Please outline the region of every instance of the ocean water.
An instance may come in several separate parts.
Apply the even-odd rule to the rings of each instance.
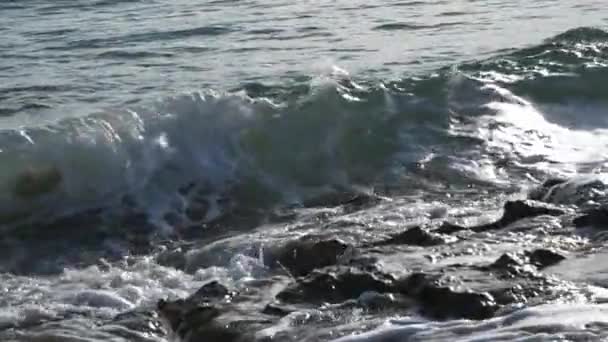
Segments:
[[[315,215],[391,228],[433,217],[493,217],[504,199],[520,196],[548,178],[602,177],[608,167],[608,14],[604,1],[430,1],[317,1],[287,2],[276,0],[161,1],[115,0],[0,0],[0,299],[0,341],[167,341],[168,337],[153,326],[147,330],[108,323],[121,313],[152,306],[160,298],[186,296],[210,278],[236,284],[269,276],[267,267],[247,253],[251,248],[320,231]],[[480,322],[455,321],[440,322],[413,316],[368,318],[373,328],[355,319],[350,324],[328,327],[318,337],[300,326],[301,340],[378,341],[505,341],[602,340],[608,317],[604,302],[548,303]],[[360,212],[354,217],[319,208],[301,212],[302,206],[343,192],[374,193],[393,203]],[[603,288],[607,284],[596,264],[606,256],[602,253],[575,266],[590,271],[555,270],[557,276]],[[189,252],[185,270],[157,263],[157,254],[183,240],[198,247]],[[295,209],[297,215],[289,225],[269,222],[268,216]],[[355,240],[386,233],[379,231],[335,231]]]

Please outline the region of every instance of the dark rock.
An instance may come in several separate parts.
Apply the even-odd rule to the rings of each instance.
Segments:
[[[325,270],[322,272],[317,271],[304,278],[300,278],[277,295],[277,299],[290,303],[300,303],[304,302],[317,304],[322,302],[339,303],[349,299],[354,299],[359,297],[363,293],[369,291],[374,291],[379,293],[390,292],[392,284],[392,280],[367,272],[350,268],[340,268],[336,271],[329,271]]]
[[[424,304],[424,311],[428,312],[431,316],[443,319],[448,318],[463,318],[480,320],[490,318],[494,315],[498,307],[492,295],[486,292],[477,293],[472,291],[458,292],[448,287],[441,287],[425,286],[417,298]]]
[[[601,228],[608,227],[608,208],[600,208],[594,209],[588,211],[583,215],[576,217],[573,221],[574,226],[579,228],[582,227],[592,226],[594,227]]]
[[[525,288],[520,285],[515,285],[513,286],[504,288],[494,289],[488,292],[496,299],[497,304],[502,305],[507,305],[515,303],[525,303],[532,297],[540,295],[534,292],[531,288]]]
[[[212,299],[217,300],[228,299],[237,294],[231,291],[223,285],[216,281],[213,281],[204,285],[187,299],[190,300],[203,301]]]
[[[162,318],[166,321],[169,328],[176,332],[183,319],[183,313],[185,310],[184,306],[186,302],[182,298],[174,301],[168,301],[161,298],[157,303],[156,309],[160,316]]]
[[[542,187],[549,188],[559,184],[565,183],[568,180],[564,178],[551,178],[546,180],[545,180],[542,185]]]
[[[441,235],[429,232],[421,227],[414,227],[407,230],[388,239],[378,242],[374,244],[375,246],[396,245],[404,244],[408,245],[425,246],[433,246],[442,244],[446,242],[446,241]]]
[[[408,297],[394,293],[379,293],[371,291],[363,293],[358,299],[357,305],[366,309],[366,310],[381,311],[396,311],[400,313],[405,309],[415,306],[415,303]]]
[[[289,242],[275,250],[270,250],[265,257],[267,258],[266,263],[271,266],[277,266],[286,268],[293,276],[303,276],[316,269],[336,264],[339,258],[349,246],[349,245],[337,239],[323,240],[318,240],[307,238],[304,238]]]
[[[506,253],[500,257],[493,263],[488,267],[491,269],[507,271],[513,270],[513,268],[523,266],[524,262],[518,255],[510,253]]]
[[[480,267],[477,269],[484,271],[489,271],[491,272],[500,278],[504,279],[508,279],[530,275],[534,273],[534,269],[527,264],[528,260],[524,255],[513,253],[505,253],[493,263],[487,266]]]
[[[235,294],[219,283],[215,281],[204,285],[197,292],[185,299],[180,299],[173,301],[160,300],[157,304],[157,312],[173,332],[179,336],[181,341],[188,342],[210,341],[243,342],[254,341],[252,332],[259,329],[261,325],[269,322],[252,319],[248,320],[238,315],[233,306],[231,300]]]
[[[216,318],[220,315],[220,310],[216,307],[212,305],[202,305],[181,299],[174,301],[166,301],[161,299],[157,304],[157,310],[161,318],[162,318],[167,322],[170,329],[182,338],[191,333],[192,330],[208,325]]]
[[[414,273],[405,279],[398,282],[398,287],[402,293],[413,297],[421,304],[423,313],[432,317],[440,319],[455,318],[480,319],[486,319],[492,317],[499,308],[491,294],[484,292],[474,292],[469,290],[461,291],[457,291],[451,287],[442,284],[438,277],[421,273]]]
[[[540,269],[550,266],[554,265],[566,259],[567,258],[553,251],[546,249],[538,249],[531,252],[526,253],[530,261],[530,263],[536,266]]]
[[[470,227],[460,226],[445,222],[437,230],[438,233],[449,234],[464,230],[471,230],[475,232],[481,232],[499,229],[509,225],[519,220],[543,215],[556,216],[564,215],[566,211],[551,205],[531,200],[518,200],[514,201],[509,201],[505,203],[502,217],[497,221],[491,223]]]
[[[264,314],[281,317],[286,316],[298,310],[296,308],[279,303],[270,303],[265,306],[263,311],[261,312]]]
[[[518,200],[516,201],[509,201],[505,203],[503,215],[499,222],[501,226],[505,226],[519,220],[543,215],[558,216],[565,214],[565,211],[561,209],[542,203],[528,200]]]
[[[454,224],[449,222],[443,222],[440,227],[436,229],[436,232],[442,234],[452,234],[461,231],[466,230],[470,229],[469,228],[459,225]]]
[[[470,229],[476,232],[480,232],[502,228],[522,219],[535,217],[543,215],[558,216],[565,214],[565,211],[556,207],[543,203],[530,200],[518,200],[514,201],[505,202],[503,215],[498,221],[483,225],[472,227]]]

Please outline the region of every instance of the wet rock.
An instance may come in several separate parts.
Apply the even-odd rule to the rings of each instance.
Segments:
[[[492,264],[482,269],[497,270],[512,274],[522,274],[528,271],[534,271],[534,269],[526,269],[526,265],[536,266],[536,268],[541,269],[558,263],[565,259],[565,257],[553,251],[546,249],[537,249],[533,251],[527,251],[522,254],[508,253],[504,254]]]
[[[539,293],[535,293],[532,289],[532,287],[524,287],[518,284],[512,286],[503,288],[494,289],[489,292],[495,299],[498,305],[508,305],[516,303],[525,303],[529,301],[529,299],[539,295]]]
[[[529,264],[529,260],[526,256],[519,253],[505,253],[493,263],[487,266],[479,267],[478,269],[491,272],[500,278],[505,279],[511,279],[515,277],[524,277],[533,275],[537,270]]]
[[[448,222],[443,222],[440,227],[436,228],[436,232],[442,234],[452,234],[461,231],[470,229],[466,227]]]
[[[277,249],[271,249],[265,257],[266,264],[273,266],[284,267],[294,276],[303,276],[316,269],[336,264],[347,248],[351,246],[337,239],[321,240],[311,239],[307,237],[289,242]]]
[[[213,281],[204,285],[187,299],[191,301],[195,300],[197,301],[214,300],[221,300],[225,299],[228,300],[236,295],[236,292],[230,290],[226,287],[217,281]]]
[[[484,319],[491,318],[498,308],[493,296],[486,292],[477,293],[472,291],[458,292],[448,287],[434,287],[430,286],[424,288],[417,298],[424,304],[424,311],[430,315],[442,319],[451,318]]]
[[[554,206],[548,204],[530,200],[517,200],[515,201],[509,201],[505,203],[502,217],[498,221],[482,225],[471,227],[469,229],[476,232],[488,231],[503,228],[517,221],[527,218],[531,218],[544,215],[555,216],[565,215],[565,211]]]
[[[392,279],[378,275],[352,268],[339,268],[333,271],[327,270],[313,272],[308,276],[304,278],[300,278],[277,295],[277,299],[290,303],[309,303],[318,304],[324,302],[339,303],[349,299],[353,299],[357,298],[362,294],[369,291],[374,291],[380,293],[389,292],[392,288]]]
[[[181,299],[174,301],[159,300],[157,304],[157,310],[161,318],[165,320],[170,330],[177,334],[180,338],[188,340],[186,336],[192,334],[192,331],[210,325],[214,319],[220,315],[220,310],[216,307],[212,305],[201,305]]]
[[[239,342],[254,341],[252,333],[263,323],[267,322],[253,319],[249,320],[241,317],[237,314],[231,302],[232,298],[236,293],[230,291],[216,280],[202,286],[197,292],[185,299],[180,299],[173,301],[160,300],[157,304],[157,311],[168,327],[185,342],[214,341]]]
[[[511,253],[505,253],[489,266],[490,269],[506,271],[512,271],[514,268],[523,266],[524,262],[518,255]]]
[[[461,226],[445,222],[437,230],[438,233],[449,234],[465,230],[471,230],[475,232],[483,232],[503,228],[517,221],[527,218],[531,218],[544,215],[555,216],[560,216],[565,214],[565,211],[552,205],[531,200],[518,200],[514,201],[509,201],[505,203],[502,217],[497,221],[490,223],[476,226],[468,227]]]
[[[433,246],[443,244],[447,241],[440,234],[432,233],[420,227],[414,227],[407,230],[388,239],[372,244],[375,246],[398,245],[404,244],[409,245],[413,245],[425,247],[428,246]]]
[[[509,201],[505,203],[503,216],[501,218],[498,223],[500,227],[508,225],[514,222],[525,218],[529,218],[543,215],[558,216],[565,214],[564,210],[539,202],[527,200],[518,200],[516,201]]]
[[[438,277],[421,273],[414,273],[405,279],[398,282],[398,287],[402,293],[415,298],[421,304],[423,313],[432,317],[440,319],[455,318],[462,318],[482,320],[492,317],[499,307],[492,295],[487,292],[476,292],[468,290],[458,291],[451,287],[441,283]]]
[[[599,208],[597,209],[589,210],[584,214],[575,218],[573,221],[574,226],[579,228],[584,227],[590,226],[598,228],[604,228],[608,227],[608,208]]]
[[[526,255],[529,259],[531,264],[536,266],[540,269],[550,266],[554,265],[566,259],[567,258],[553,251],[546,249],[537,249],[531,252],[527,252]]]
[[[383,311],[393,310],[402,313],[404,309],[412,307],[414,303],[408,298],[400,294],[392,293],[380,293],[372,291],[369,291],[362,294],[357,300],[357,305],[366,309],[366,310]]]

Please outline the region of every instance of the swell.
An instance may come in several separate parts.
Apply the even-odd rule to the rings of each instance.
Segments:
[[[167,41],[202,36],[217,36],[231,33],[235,29],[219,26],[203,26],[188,29],[172,30],[155,32],[139,33],[122,36],[118,36],[106,38],[89,39],[81,40],[74,40],[70,41],[64,46],[53,46],[44,48],[48,50],[81,49],[103,48],[117,46],[126,43],[140,43],[156,41]]]
[[[445,27],[456,26],[466,24],[463,22],[444,22],[446,23],[441,23],[430,25],[411,24],[405,23],[389,23],[380,25],[373,28],[375,30],[393,31],[396,30],[415,30],[432,29],[436,29]]]
[[[5,227],[24,221],[37,222],[95,208],[119,208],[135,202],[154,222],[170,226],[181,217],[198,222],[209,220],[236,206],[263,209],[283,205],[299,205],[324,194],[351,191],[413,193],[420,191],[456,191],[473,187],[513,187],[557,173],[583,169],[582,165],[600,165],[604,156],[600,129],[605,126],[606,96],[598,88],[608,69],[607,32],[584,28],[565,32],[539,45],[484,60],[441,69],[429,75],[393,81],[361,84],[339,70],[295,85],[273,86],[251,82],[224,94],[210,90],[168,98],[149,106],[107,111],[46,126],[0,132],[0,219]],[[574,116],[583,123],[575,127],[565,124]],[[200,210],[191,209],[193,200]],[[568,139],[582,142],[573,145]]]

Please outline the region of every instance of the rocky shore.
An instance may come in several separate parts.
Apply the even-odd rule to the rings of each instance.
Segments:
[[[266,247],[260,257],[269,271],[268,279],[257,279],[238,289],[232,289],[216,281],[208,282],[188,298],[158,301],[157,312],[170,330],[184,341],[282,341],[327,340],[338,337],[331,333],[332,326],[347,326],[356,312],[360,325],[350,331],[341,330],[341,334],[354,333],[371,329],[383,319],[398,315],[418,315],[434,320],[464,319],[483,320],[540,304],[584,300],[592,304],[598,300],[585,284],[562,279],[547,270],[569,258],[578,258],[602,247],[602,242],[595,239],[608,225],[608,210],[603,207],[598,194],[605,189],[601,183],[586,183],[575,186],[565,180],[550,180],[531,193],[528,199],[507,201],[499,218],[492,222],[472,226],[458,225],[445,220],[436,220],[431,224],[412,226],[374,241],[341,238],[339,234],[309,234]],[[369,206],[378,205],[375,198]],[[395,271],[395,264],[403,267]],[[389,261],[392,267],[384,268]],[[365,210],[364,205],[356,210]]]
[[[320,198],[301,207],[265,218],[266,228],[237,234],[218,232],[189,239],[176,239],[165,242],[130,240],[131,247],[139,245],[144,254],[153,255],[155,263],[188,275],[223,264],[234,255],[234,250],[253,261],[256,276],[242,279],[237,284],[221,277],[204,281],[198,290],[183,298],[175,297],[160,299],[153,308],[145,305],[122,313],[102,325],[103,329],[126,330],[134,341],[148,341],[140,336],[151,334],[160,338],[187,342],[210,341],[327,341],[372,330],[393,317],[412,316],[438,322],[453,320],[484,321],[547,303],[603,303],[607,298],[596,284],[560,276],[560,265],[577,259],[584,267],[588,256],[604,252],[605,230],[608,226],[608,210],[603,202],[606,189],[602,182],[572,180],[549,180],[523,198],[506,200],[494,219],[488,222],[483,219],[462,219],[431,208],[420,223],[401,226],[374,225],[357,219],[383,213],[387,215],[404,202],[373,195],[346,194]],[[235,218],[223,217],[207,226],[237,227]],[[52,324],[52,320],[41,319],[28,326],[4,327],[12,329],[28,329]],[[141,227],[146,218],[138,214],[124,221]],[[90,263],[97,263],[103,272],[103,267],[93,254]],[[78,314],[72,316],[55,319],[74,319]]]

